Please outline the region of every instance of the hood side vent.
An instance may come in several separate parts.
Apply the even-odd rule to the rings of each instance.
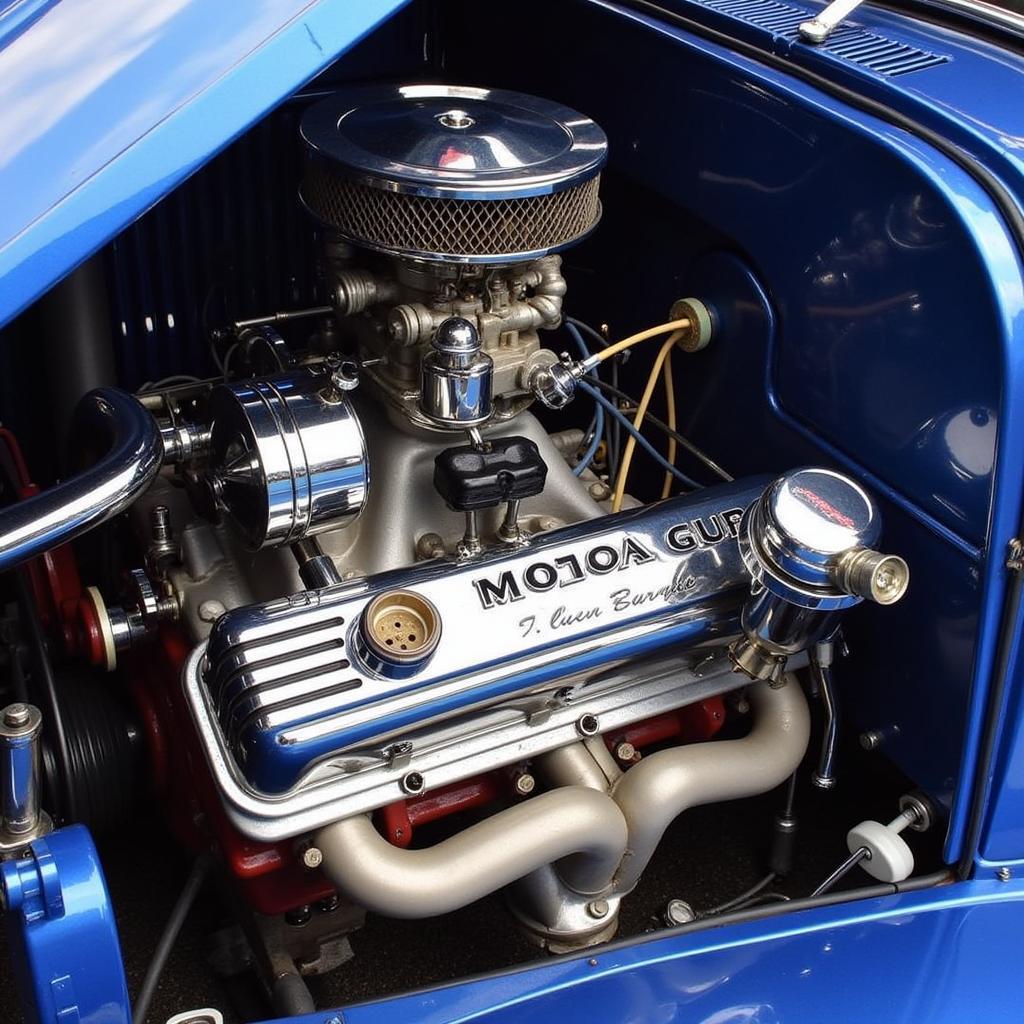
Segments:
[[[880,75],[894,77],[922,70],[949,62],[950,56],[931,53],[907,44],[894,41],[854,26],[846,25],[836,29],[827,41],[814,48],[860,65]],[[777,0],[696,0],[704,7],[763,29],[790,42],[798,41],[798,26],[813,16],[813,11]]]

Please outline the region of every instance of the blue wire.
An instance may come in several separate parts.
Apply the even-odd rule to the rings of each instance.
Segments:
[[[595,406],[595,414],[591,429],[593,435],[589,445],[582,457],[572,471],[577,477],[581,475],[594,458],[601,443],[604,425],[604,407],[598,402]]]
[[[608,346],[608,340],[603,337],[597,330],[584,322],[575,318],[567,317],[565,321],[567,328],[572,327],[578,328],[588,334],[596,342],[599,347],[604,348]]]
[[[595,403],[595,412],[590,429],[592,436],[590,443],[582,458],[573,469],[573,474],[577,476],[581,475],[594,458],[600,445],[604,424],[604,409],[600,403]],[[584,360],[590,358],[590,353],[574,321],[567,320],[565,324],[567,330]]]
[[[591,384],[581,379],[578,383],[579,388],[590,396],[612,416],[632,435],[638,444],[664,468],[689,488],[697,490],[703,487],[684,474],[671,464],[653,447],[649,441],[640,434],[626,416],[609,401]]]
[[[567,319],[565,322],[565,327],[579,350],[584,360],[589,359],[591,354],[586,345],[576,325],[576,321]],[[584,328],[587,330],[593,330],[589,328]]]

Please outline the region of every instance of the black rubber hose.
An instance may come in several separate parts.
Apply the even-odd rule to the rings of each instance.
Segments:
[[[755,898],[770,886],[775,879],[775,873],[770,873],[759,881],[755,885],[731,899],[700,912],[699,917],[703,918],[719,914],[740,906]]]
[[[67,733],[41,621],[40,621],[26,570],[18,569],[13,573],[21,616],[27,636],[33,663],[33,678],[38,699],[45,704],[47,715],[46,723],[55,745],[61,768],[58,774],[62,791],[64,811],[69,821],[76,821],[78,809],[69,773],[71,762]]]
[[[201,889],[213,868],[213,857],[202,854],[195,862],[161,935],[144,978],[134,1005],[132,1019],[133,1024],[144,1024],[166,963],[184,923]]]

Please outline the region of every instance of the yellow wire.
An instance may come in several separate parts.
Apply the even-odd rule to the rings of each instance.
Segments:
[[[666,333],[685,330],[691,326],[691,321],[686,317],[651,328],[628,337],[594,353],[592,358],[598,362],[603,361],[632,346],[647,339]]]
[[[673,347],[684,335],[682,329],[676,329],[663,344],[656,358],[635,415],[634,428],[639,432],[663,366]],[[626,481],[636,444],[635,438],[631,434],[625,445],[613,495],[611,508],[613,513],[620,510],[625,490]]]
[[[666,398],[668,427],[673,431],[677,429],[676,418],[676,408],[674,386],[672,371],[672,350],[670,350],[663,367],[663,379]],[[666,499],[670,494],[674,478],[672,473],[666,470],[661,497]],[[674,465],[677,452],[677,443],[674,437],[669,436],[667,459],[669,463]]]

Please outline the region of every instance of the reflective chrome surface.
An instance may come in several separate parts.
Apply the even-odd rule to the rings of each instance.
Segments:
[[[479,425],[487,421],[492,413],[492,387],[494,364],[490,356],[482,352],[479,335],[474,325],[462,317],[451,317],[440,324],[432,341],[431,350],[424,356],[421,367],[420,408],[424,415],[435,424],[456,429]]]
[[[834,582],[834,571],[841,556],[852,550],[872,546],[879,537],[881,525],[874,503],[866,491],[850,478],[828,469],[804,468],[785,475],[776,480],[750,512],[743,534],[744,557],[753,576],[771,590],[797,603],[820,608],[840,608],[856,603],[856,596],[840,592]]]
[[[325,760],[285,794],[265,794],[249,784],[226,745],[201,677],[204,650],[201,646],[192,653],[184,673],[185,691],[197,730],[227,812],[235,826],[250,838],[270,842],[299,835],[345,817],[366,812],[407,796],[401,782],[411,769],[419,772],[429,790],[570,744],[579,739],[577,724],[582,709],[598,717],[601,728],[610,730],[747,685],[747,681],[720,652],[672,650],[655,658],[641,659],[603,673],[576,673],[503,704],[405,733],[402,739],[359,748]],[[738,628],[728,609],[721,609],[722,643]],[[790,662],[791,667],[799,667],[801,655]],[[634,629],[631,640],[643,635]]]
[[[881,521],[871,496],[853,480],[832,470],[805,467],[778,478],[744,514],[739,541],[743,560],[753,580],[750,599],[741,612],[745,639],[734,646],[732,653],[738,668],[754,678],[778,679],[787,657],[835,634],[839,613],[866,598],[889,605],[904,595],[910,571],[899,556],[882,555],[869,547],[880,537]]]
[[[107,521],[124,510],[145,491],[160,469],[163,448],[157,423],[133,396],[114,388],[99,388],[84,396],[74,414],[73,437],[77,451],[88,451],[94,446],[102,455],[92,466],[42,493],[16,503],[0,512],[0,572],[70,540]]]
[[[0,713],[0,784],[3,788],[0,797],[0,849],[19,843],[25,844],[38,834],[40,818],[39,740],[42,726],[42,715],[36,707],[21,702],[8,705]]]
[[[292,373],[217,387],[212,395],[211,478],[215,493],[252,549],[290,543],[351,522],[360,512],[366,499],[369,477],[363,432],[343,392],[334,387],[326,364],[299,369]]]
[[[252,788],[280,794],[323,759],[483,706],[536,690],[545,684],[684,640],[692,644],[720,637],[727,624],[731,631],[747,579],[735,539],[742,510],[761,491],[759,482],[745,481],[557,531],[514,553],[498,552],[467,563],[439,560],[273,603],[230,611],[214,627],[204,655],[193,661],[188,687],[197,718],[215,717],[220,744],[230,751],[237,770]],[[440,622],[440,639],[428,664],[412,676],[389,678],[359,662],[359,631],[364,609],[379,594],[397,588],[432,601]]]
[[[508,91],[448,85],[406,85],[377,84],[344,90],[315,104],[302,116],[302,137],[313,152],[362,184],[421,196],[490,199],[542,195],[563,190],[597,174],[607,158],[607,139],[599,126],[582,114],[548,100]]]

